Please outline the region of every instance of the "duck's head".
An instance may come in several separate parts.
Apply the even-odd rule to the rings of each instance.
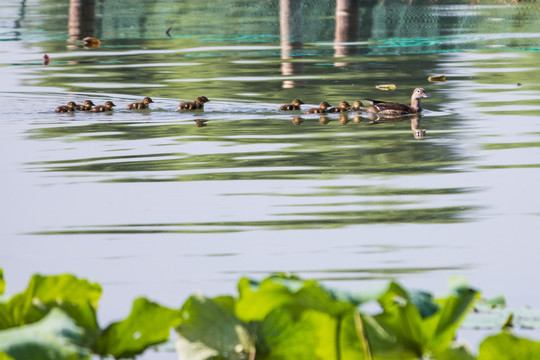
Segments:
[[[68,102],[67,106],[68,108],[72,108],[72,109],[76,107],[78,105],[73,101],[69,101],[71,102]]]
[[[153,100],[149,97],[145,97],[142,102],[147,105],[147,104],[152,103],[153,103]]]
[[[320,108],[324,110],[325,110],[332,106],[333,105],[331,105],[327,102],[321,102],[320,104]]]
[[[205,96],[199,96],[201,97],[197,97],[195,100],[196,103],[204,103],[209,102],[209,99]]]
[[[346,101],[341,101],[339,105],[339,107],[343,109],[347,109],[350,108],[350,104]]]
[[[301,104],[305,104],[304,103],[301,99],[294,99],[292,102],[293,105],[296,106],[300,106]]]
[[[353,108],[356,109],[358,109],[364,106],[362,102],[358,100],[356,100],[353,104]]]
[[[413,92],[413,93],[412,97],[416,99],[424,98],[428,98],[430,97],[428,93],[422,88],[416,88]]]
[[[89,107],[94,106],[96,105],[90,100],[85,100],[84,105],[85,107]]]
[[[106,103],[105,101],[105,106],[110,108],[116,106],[112,101],[107,101]]]

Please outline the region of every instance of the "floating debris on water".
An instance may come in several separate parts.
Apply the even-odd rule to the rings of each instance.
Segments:
[[[375,87],[380,90],[394,90],[396,89],[396,85],[394,84],[384,84],[380,85],[376,85]]]
[[[439,75],[435,76],[430,76],[428,77],[428,81],[433,82],[446,82],[446,79],[447,75]]]

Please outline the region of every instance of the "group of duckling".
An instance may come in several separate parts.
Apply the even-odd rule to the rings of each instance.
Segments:
[[[352,106],[346,101],[341,101],[338,107],[334,107],[325,101],[321,102],[319,108],[311,108],[304,112],[307,114],[315,114],[340,113],[352,111],[359,111],[396,116],[400,116],[418,113],[422,112],[421,98],[429,98],[428,93],[422,88],[416,88],[413,92],[411,98],[411,105],[367,99],[370,102],[371,106],[364,106],[360,100],[356,100]],[[285,104],[278,108],[278,110],[287,111],[299,111],[301,110],[300,106],[305,103],[300,99],[294,99],[291,104]]]
[[[85,100],[83,105],[77,105],[74,101],[70,101],[67,105],[63,105],[56,108],[54,112],[61,113],[80,111],[95,112],[108,112],[113,110],[116,105],[111,101],[106,101],[104,105],[96,105],[90,100]],[[204,110],[204,104],[210,100],[205,96],[200,96],[193,101],[183,102],[179,104],[177,111],[186,110]],[[132,103],[126,106],[125,110],[141,110],[148,109],[150,103],[154,103],[150,97],[146,97],[141,101]]]
[[[304,114],[317,114],[340,113],[352,111],[358,111],[395,116],[400,116],[418,113],[422,112],[421,98],[429,98],[428,93],[422,88],[415,88],[411,97],[411,105],[367,99],[371,105],[365,107],[362,102],[357,99],[352,106],[346,101],[341,101],[338,107],[334,107],[325,101],[321,102],[319,108],[309,108]],[[105,112],[112,111],[115,105],[112,101],[108,101],[103,105],[96,105],[90,100],[86,100],[83,105],[78,105],[72,101],[66,105],[60,106],[54,110],[58,113],[81,111],[98,112]],[[204,110],[204,104],[210,100],[205,96],[200,96],[193,101],[183,102],[177,107],[177,111],[197,111]],[[149,97],[145,97],[141,102],[135,102],[126,106],[126,110],[139,110],[148,109],[153,100]],[[278,110],[283,111],[301,111],[301,105],[305,103],[300,99],[294,99],[291,104],[286,104],[279,107]]]

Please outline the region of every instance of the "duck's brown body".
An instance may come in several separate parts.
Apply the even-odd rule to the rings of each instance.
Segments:
[[[290,111],[301,110],[300,105],[305,103],[300,99],[294,99],[292,102],[292,104],[286,104],[279,107],[278,110],[286,111]]]
[[[149,107],[149,103],[153,103],[153,100],[149,97],[145,97],[141,102],[137,102],[129,104],[126,108],[126,110],[135,110],[148,109]]]
[[[377,101],[378,100],[368,100],[373,104],[363,110],[369,113],[375,113],[398,116],[419,113],[422,111],[421,98],[430,98],[426,91],[422,88],[416,88],[413,92],[411,99],[411,106],[407,105],[398,103]]]
[[[328,110],[329,113],[347,112],[349,111],[351,107],[349,103],[346,101],[342,101],[341,103],[340,101],[339,107],[333,107],[329,109]]]
[[[55,109],[55,112],[60,113],[70,112],[74,112],[76,109],[77,105],[75,102],[71,101],[66,105],[60,106]]]
[[[90,111],[95,104],[90,100],[86,100],[83,105],[78,105],[76,106],[76,110],[81,111]]]
[[[192,102],[184,102],[180,103],[177,109],[177,111],[182,110],[204,110],[204,103],[208,102],[210,100],[205,96],[200,96],[202,97],[198,97]]]
[[[112,101],[108,101],[103,105],[99,105],[92,108],[91,112],[103,112],[112,111],[114,106],[116,106]]]
[[[305,113],[307,114],[311,114],[320,113],[325,114],[328,112],[328,108],[332,107],[331,106],[328,102],[322,102],[319,107],[320,108],[312,108],[306,111]]]

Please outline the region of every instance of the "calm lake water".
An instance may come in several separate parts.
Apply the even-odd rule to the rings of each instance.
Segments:
[[[489,298],[504,293],[510,305],[539,307],[540,192],[540,7],[539,3],[461,2],[374,1],[336,11],[336,1],[225,1],[201,2],[102,0],[83,10],[83,17],[70,16],[69,1],[35,0],[0,4],[1,199],[0,258],[10,295],[24,288],[32,273],[73,273],[104,285],[100,316],[104,323],[126,315],[135,296],[145,296],[169,306],[178,306],[197,289],[208,295],[232,294],[241,275],[260,278],[274,272],[287,271],[345,289],[369,288],[389,279],[442,295],[452,275],[465,276]],[[320,116],[278,112],[276,107],[301,97],[304,110],[326,100],[332,104],[369,98],[407,102],[414,87],[424,87],[432,97],[423,100],[424,112],[420,119],[380,122],[359,114]],[[70,101],[82,102],[87,98],[100,105],[109,99],[118,105],[112,114],[56,114],[53,109]],[[203,95],[210,99],[202,113],[176,113],[178,103]],[[150,111],[128,112],[125,106],[148,95],[154,100]],[[101,40],[101,47],[85,48],[80,39],[89,34]],[[428,76],[447,74],[447,82],[428,82]],[[383,92],[375,86],[394,83],[397,89]],[[425,129],[425,136],[416,136],[412,129]],[[50,65],[43,65],[43,53],[51,57]]]

